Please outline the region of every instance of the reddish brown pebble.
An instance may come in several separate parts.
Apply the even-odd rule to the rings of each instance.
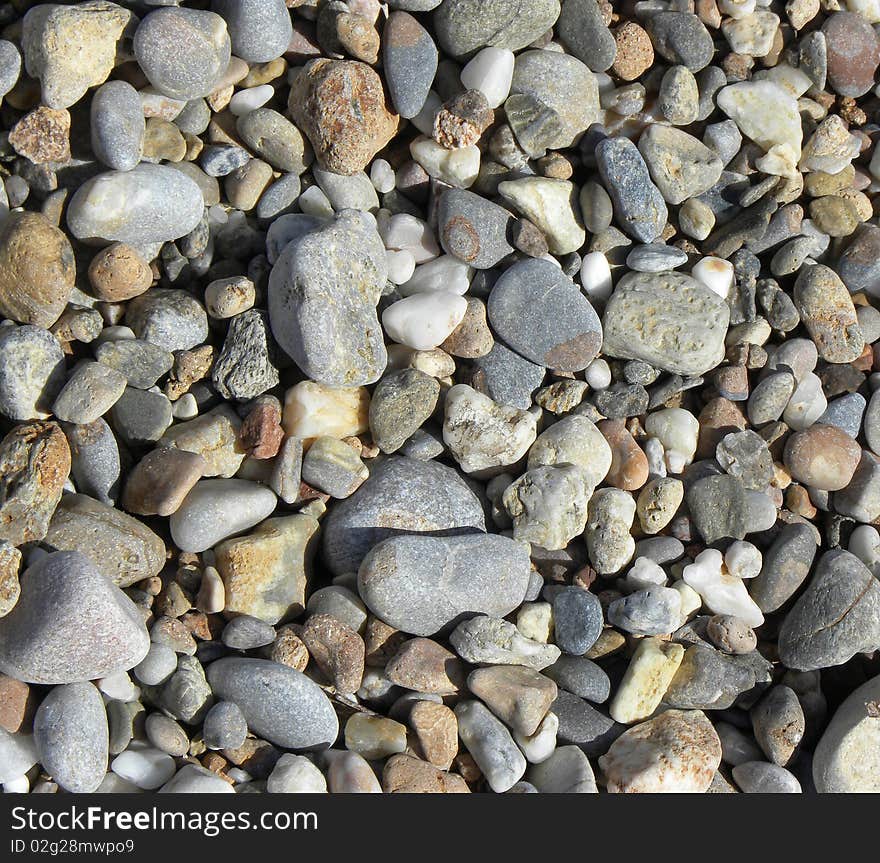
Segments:
[[[48,162],[66,162],[71,158],[70,145],[70,114],[66,109],[57,110],[41,105],[23,117],[14,125],[9,133],[9,143],[17,153],[37,164]]]
[[[859,14],[852,12],[837,12],[826,19],[822,27],[827,46],[827,74],[829,87],[841,96],[854,97],[867,93],[874,84],[874,76],[880,61],[880,42],[872,26]]]
[[[463,687],[465,675],[462,662],[451,652],[433,640],[426,638],[413,638],[405,643],[387,665],[385,671],[385,676],[391,681],[402,687],[420,692],[450,695],[457,693]]]
[[[615,59],[611,67],[611,72],[624,81],[632,81],[638,78],[654,63],[654,51],[650,38],[645,30],[635,22],[629,21],[618,27],[614,34],[617,45],[617,51]]]
[[[0,673],[0,727],[12,734],[25,730],[29,730],[32,718],[37,706],[38,698],[28,684],[15,679],[4,674]]]
[[[239,439],[243,450],[256,459],[269,459],[277,455],[284,436],[284,432],[281,423],[281,414],[280,407],[267,403],[257,403],[244,420],[239,431]]]
[[[607,484],[623,490],[630,491],[641,488],[648,479],[649,471],[647,457],[626,427],[623,419],[599,421],[597,427],[611,447],[612,457],[611,466],[605,478]]]
[[[122,507],[129,512],[141,515],[152,515],[169,516],[177,510],[190,490],[202,476],[206,463],[201,455],[172,447],[160,447],[146,454],[130,473],[121,500]]]
[[[364,635],[366,654],[366,665],[373,667],[384,667],[393,656],[397,653],[401,646],[408,638],[406,634],[392,627],[377,617],[369,615],[366,625]]]
[[[723,397],[719,397],[712,400],[703,408],[698,417],[700,429],[696,458],[712,458],[719,442],[728,433],[746,429],[746,420],[741,409],[733,402]]]

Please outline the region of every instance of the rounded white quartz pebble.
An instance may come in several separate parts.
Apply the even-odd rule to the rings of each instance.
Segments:
[[[870,569],[876,574],[877,566],[880,561],[880,534],[875,527],[868,525],[860,525],[853,530],[849,541],[848,550],[857,557]]]
[[[827,400],[822,388],[822,381],[814,372],[807,372],[800,381],[783,412],[782,420],[794,431],[802,431],[813,425],[825,411],[827,407]]]
[[[170,518],[170,531],[176,545],[183,551],[202,552],[224,539],[249,529],[270,515],[278,502],[272,489],[257,483],[238,479],[206,479],[197,482],[178,509]]]
[[[646,557],[637,557],[631,569],[626,573],[626,587],[633,592],[651,587],[656,585],[665,586],[667,581],[666,573],[656,562]]]
[[[741,579],[750,579],[759,575],[762,567],[762,555],[759,549],[748,541],[739,540],[732,543],[724,553],[724,562],[729,574]]]
[[[410,279],[402,285],[400,292],[403,297],[418,293],[442,291],[463,295],[467,292],[473,272],[472,268],[450,255],[442,255],[430,261],[418,265]]]
[[[30,783],[26,774],[3,782],[3,793],[28,793],[30,789]]]
[[[460,74],[460,80],[465,89],[478,89],[485,95],[490,107],[494,109],[501,105],[510,93],[514,68],[514,54],[510,50],[494,47],[486,47],[481,50],[465,65]]]
[[[386,256],[388,271],[388,280],[397,285],[401,285],[409,281],[412,277],[416,266],[414,257],[409,250],[404,249],[402,250],[386,250]]]
[[[699,432],[699,421],[688,411],[681,408],[667,408],[648,415],[645,424],[645,430],[648,435],[659,439],[665,449],[667,466],[671,474],[681,473],[686,465],[690,464],[696,451]]]
[[[391,192],[395,187],[396,178],[394,170],[387,160],[379,158],[374,160],[371,166],[369,175],[372,183],[377,192],[384,194]]]
[[[235,93],[230,100],[228,107],[233,116],[243,116],[263,106],[274,97],[274,88],[269,84],[261,85],[241,90]]]
[[[712,613],[733,615],[743,620],[749,626],[754,627],[762,625],[765,619],[759,608],[751,598],[743,581],[739,578],[723,570],[721,552],[715,549],[706,549],[698,555],[693,563],[685,566],[682,572],[682,579],[700,595],[704,604]]]
[[[734,283],[734,267],[729,261],[715,257],[710,256],[702,258],[692,269],[691,276],[707,288],[722,298],[726,300]]]
[[[130,744],[129,748],[112,760],[110,767],[112,772],[142,789],[149,790],[156,789],[165,784],[175,773],[176,767],[173,757],[149,745],[135,741]]]
[[[329,200],[324,192],[317,185],[313,185],[303,191],[297,200],[300,210],[303,214],[319,217],[331,217],[334,212]]]
[[[197,400],[192,393],[184,393],[177,401],[172,404],[172,414],[176,419],[183,420],[194,419],[199,413]]]
[[[132,681],[126,671],[119,671],[113,674],[96,681],[99,690],[110,699],[126,702],[132,701],[138,698],[140,693],[138,688]]]
[[[205,768],[195,764],[185,764],[170,780],[159,789],[159,793],[235,793],[233,787],[222,777]]]
[[[412,157],[426,172],[429,176],[458,188],[468,188],[474,183],[479,173],[481,154],[476,144],[452,150],[448,150],[431,138],[419,137],[410,144],[410,152]]]
[[[514,731],[514,739],[529,763],[538,764],[548,759],[556,748],[559,720],[556,714],[548,712],[538,726],[537,730],[530,737]]]
[[[748,17],[755,11],[756,5],[756,0],[719,0],[718,7],[720,12],[729,16],[734,19],[739,19]]]
[[[411,252],[417,265],[430,261],[439,256],[441,252],[434,235],[433,229],[424,221],[407,213],[399,213],[379,222],[378,228],[384,244],[387,249],[396,250],[407,250]]]
[[[205,566],[200,584],[196,602],[197,609],[207,614],[219,613],[225,609],[225,585],[215,566]]]
[[[665,456],[665,449],[659,439],[655,437],[648,437],[642,446],[648,462],[649,475],[661,477],[667,476]]]
[[[389,337],[396,342],[418,350],[429,350],[438,346],[447,338],[463,319],[467,309],[467,300],[460,295],[446,291],[431,291],[411,295],[389,306],[382,314],[382,324]]]
[[[603,358],[597,358],[591,362],[585,371],[585,379],[589,386],[594,390],[601,390],[605,389],[611,384],[612,378],[611,370],[609,364]]]
[[[266,789],[269,793],[327,793],[326,779],[319,769],[305,756],[284,753],[278,760],[267,780]]]
[[[580,280],[585,292],[590,300],[604,302],[610,297],[613,289],[610,266],[606,257],[602,252],[590,252],[584,256],[580,271]]]

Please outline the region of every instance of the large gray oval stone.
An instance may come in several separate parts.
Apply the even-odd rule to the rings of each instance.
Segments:
[[[530,562],[526,545],[499,535],[473,534],[441,537],[419,535],[399,536],[385,540],[366,555],[357,574],[360,596],[371,611],[391,626],[414,635],[428,636],[459,620],[463,614],[481,614],[503,617],[522,604],[529,582]]]
[[[213,662],[207,669],[207,678],[216,697],[236,703],[243,713],[251,732],[281,747],[294,750],[309,750],[326,748],[334,742],[338,733],[338,720],[331,703],[320,687],[304,674],[288,666],[272,661],[239,657],[226,657]]]

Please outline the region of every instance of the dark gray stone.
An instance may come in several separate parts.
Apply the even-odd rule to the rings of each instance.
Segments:
[[[593,646],[601,633],[604,622],[601,605],[596,595],[579,587],[560,588],[552,598],[555,638],[555,643],[564,653],[576,656],[582,656]]]
[[[648,17],[644,24],[650,36],[656,52],[670,63],[684,65],[693,72],[699,71],[711,62],[714,52],[714,45],[711,35],[697,16],[689,12],[661,11]]]
[[[404,118],[411,118],[417,115],[424,105],[436,73],[438,62],[438,51],[430,35],[415,17],[404,11],[395,11],[390,14],[383,30],[382,43],[383,66],[387,88],[396,112]]]
[[[604,21],[597,0],[563,0],[561,13],[556,25],[556,32],[570,52],[595,72],[604,72],[613,64],[617,51],[616,41]]]
[[[749,593],[763,613],[769,613],[777,610],[791,598],[808,576],[815,556],[817,545],[817,535],[815,530],[808,525],[796,523],[784,526],[770,548],[764,552],[762,569],[759,575],[748,582]]]
[[[275,59],[287,51],[293,33],[291,14],[283,0],[212,0],[212,10],[225,19],[231,42],[232,54],[250,63],[264,63]]]
[[[224,398],[240,401],[248,401],[262,394],[279,383],[275,344],[271,334],[267,314],[261,310],[251,309],[232,318],[221,351],[213,366],[211,378],[215,388]]]
[[[141,100],[137,90],[126,81],[114,80],[101,85],[92,96],[90,111],[91,150],[99,160],[112,169],[122,171],[130,171],[140,162],[145,131],[145,121]]]
[[[463,189],[449,188],[442,195],[437,211],[437,231],[441,245],[447,253],[477,269],[489,269],[513,251],[506,239],[513,217],[510,212],[478,195]]]
[[[498,404],[521,409],[527,409],[531,406],[533,393],[540,387],[546,374],[546,368],[521,356],[496,340],[492,349],[487,355],[474,360],[471,373],[471,384],[475,389],[491,398]]]
[[[104,342],[95,349],[96,360],[122,373],[126,378],[128,385],[140,389],[147,389],[153,385],[172,368],[174,360],[171,352],[150,342],[139,339],[123,339]]]
[[[543,670],[543,674],[556,682],[560,688],[596,704],[604,703],[610,695],[611,683],[609,677],[601,667],[591,660],[581,656],[573,656],[563,655],[554,663]]]
[[[606,752],[610,744],[625,731],[625,726],[619,724],[587,703],[584,699],[564,690],[560,690],[550,710],[560,720],[556,738],[560,744],[576,744],[587,756],[595,757]]]
[[[370,430],[374,442],[384,453],[393,453],[402,447],[433,413],[440,393],[440,384],[436,379],[416,369],[406,368],[387,375],[376,386],[370,404],[369,414]]]

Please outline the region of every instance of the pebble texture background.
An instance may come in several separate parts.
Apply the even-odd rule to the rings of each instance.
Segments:
[[[235,0],[39,3],[0,1],[0,785],[10,792],[814,793],[880,791],[880,53],[880,5],[874,0]]]

